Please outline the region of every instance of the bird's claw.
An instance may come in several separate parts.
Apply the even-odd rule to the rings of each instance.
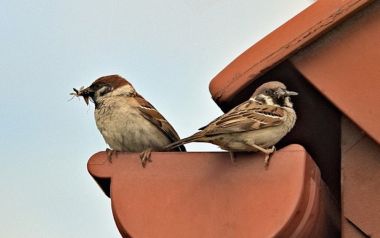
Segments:
[[[151,155],[151,151],[152,153],[151,149],[147,149],[140,153],[140,157],[141,163],[143,168],[145,168],[145,167],[148,162],[152,162],[151,157],[150,159]]]
[[[271,146],[273,147],[271,149],[267,149],[267,152],[264,160],[265,168],[267,169],[269,166],[269,164],[271,156],[276,150],[275,146]]]
[[[234,152],[230,151],[229,150],[230,159],[232,163],[235,163],[235,156]]]
[[[117,155],[117,151],[115,150],[113,150],[108,148],[106,149],[107,157],[108,160],[111,164],[112,162],[112,157],[114,154]]]

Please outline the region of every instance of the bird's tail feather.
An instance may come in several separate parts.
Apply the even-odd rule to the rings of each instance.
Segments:
[[[178,147],[188,143],[197,141],[198,139],[202,137],[200,133],[195,133],[195,134],[186,138],[182,139],[181,139],[166,146],[164,148],[165,151],[169,151],[174,149]]]

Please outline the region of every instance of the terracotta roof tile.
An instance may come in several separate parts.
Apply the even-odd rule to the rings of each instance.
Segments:
[[[379,24],[369,23],[367,21],[379,22],[370,17],[366,17],[362,22],[368,25],[368,30],[360,30],[360,26],[355,26],[356,31],[348,30],[349,34],[345,33],[346,38],[338,37],[329,41],[335,41],[329,49],[323,49],[326,53],[333,49],[348,64],[340,64],[338,59],[332,64],[327,60],[335,57],[331,54],[325,54],[323,60],[317,61],[314,56],[320,54],[320,49],[311,51],[310,43],[318,42],[325,37],[326,33],[331,34],[342,22],[346,23],[348,18],[361,9],[368,6],[365,10],[373,8],[380,4],[376,2],[370,5],[371,0],[319,0],[244,52],[219,73],[210,83],[210,91],[214,100],[221,107],[230,101],[245,88],[266,72],[275,67],[281,62],[290,58],[295,67],[334,104],[354,121],[378,142],[380,142],[380,125],[370,122],[380,118],[380,111],[367,106],[368,104],[362,103],[366,100],[364,96],[359,101],[355,99],[369,88],[368,82],[363,84],[365,79],[349,77],[346,75],[353,75],[349,70],[353,69],[352,65],[359,64],[354,67],[374,72],[370,73],[370,82],[379,82],[379,73],[375,64],[380,61],[380,55],[378,50],[373,50],[378,44],[375,39],[380,38]],[[364,46],[372,42],[370,47],[364,48],[371,57],[364,61],[365,56],[361,55],[355,62],[356,54],[363,54],[363,50],[359,47],[358,40],[354,41],[357,34],[365,32],[357,37],[362,41]],[[349,54],[344,54],[344,47],[339,47],[339,43],[348,41],[346,49],[355,47],[360,51]],[[351,89],[343,86],[342,91],[337,85],[347,83],[352,89],[352,97],[344,97],[345,93]],[[370,99],[380,107],[380,101],[375,90]],[[292,57],[301,49],[305,57]],[[333,83],[332,77],[323,77],[327,74],[335,76],[334,80],[341,80]],[[380,90],[380,83],[376,83],[373,87]],[[355,75],[366,75],[361,72],[357,71]]]

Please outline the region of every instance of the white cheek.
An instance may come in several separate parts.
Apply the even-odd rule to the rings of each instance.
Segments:
[[[118,88],[109,93],[110,96],[129,95],[133,95],[131,94],[135,93],[135,89],[130,85],[125,85],[123,86]]]
[[[284,101],[284,105],[287,107],[292,108],[293,107],[293,103],[291,102],[290,97],[286,97]]]
[[[104,94],[104,92],[109,88],[105,86],[99,89],[95,92],[95,97],[97,98],[101,98],[102,96],[103,94],[103,96],[107,94]]]
[[[262,93],[261,98],[265,103],[265,104],[270,105],[274,105],[274,103],[273,99],[269,96],[263,94]]]

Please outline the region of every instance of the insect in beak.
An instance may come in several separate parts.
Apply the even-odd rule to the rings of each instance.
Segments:
[[[85,88],[82,86],[79,90],[75,88],[73,88],[73,90],[74,92],[69,94],[77,97],[83,96],[82,97],[84,98],[85,102],[88,106],[89,102],[89,100],[92,94],[93,94],[93,90],[90,87],[86,88]]]

